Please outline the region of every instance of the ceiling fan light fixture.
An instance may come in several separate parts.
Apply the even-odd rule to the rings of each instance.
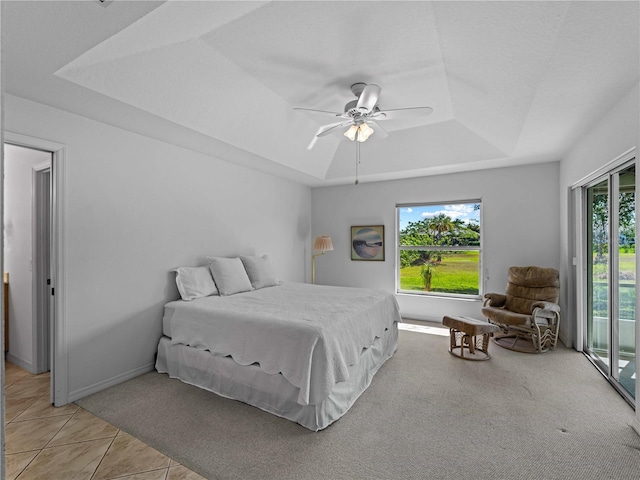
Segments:
[[[363,123],[359,126],[358,131],[357,140],[361,142],[363,142],[367,140],[374,132],[374,131],[367,123]]]
[[[351,125],[349,129],[348,130],[344,132],[344,136],[348,138],[349,138],[349,140],[353,141],[356,139],[356,135],[358,131],[358,126],[356,125]]]

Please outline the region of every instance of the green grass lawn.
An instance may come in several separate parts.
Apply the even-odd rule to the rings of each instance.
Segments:
[[[619,261],[619,281],[620,285],[619,296],[619,317],[625,319],[634,320],[636,316],[635,307],[635,288],[636,279],[635,256],[635,252],[625,252],[620,248]],[[608,317],[609,301],[609,295],[608,264],[604,263],[598,263],[593,265],[593,278],[592,307],[594,316],[603,317]]]
[[[635,272],[635,252],[625,252],[621,249],[619,254],[620,270],[623,271],[628,271]]]
[[[462,251],[443,255],[441,263],[434,267],[431,285],[431,292],[451,293],[475,295],[479,294],[479,253]],[[408,291],[424,291],[424,282],[421,276],[421,265],[402,268],[400,272],[400,289]]]
[[[635,265],[635,252],[624,252],[621,248],[619,256],[619,263],[620,279],[621,283],[635,283],[635,274],[636,270]],[[607,263],[598,263],[593,265],[593,277],[597,280],[606,280],[609,266]]]
[[[433,268],[433,273],[431,287],[431,292],[449,293],[475,295],[479,294],[479,252],[458,252],[443,255],[441,263]],[[403,267],[400,272],[400,289],[406,291],[424,291],[424,282],[421,276],[421,265]],[[635,252],[624,252],[621,248],[620,257],[621,284],[635,284]],[[606,282],[606,277],[602,278],[607,269],[606,264],[596,264],[594,268],[594,277],[601,282]]]

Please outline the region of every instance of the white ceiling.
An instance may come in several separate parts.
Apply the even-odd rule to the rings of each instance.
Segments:
[[[360,182],[559,160],[564,152],[640,80],[639,2],[589,1],[531,1],[497,2],[299,1],[295,2],[199,1],[143,2],[116,0],[103,7],[97,0],[28,2],[3,0],[2,5],[2,55],[5,92],[27,98],[313,186],[353,182],[355,171],[355,144],[339,134],[320,138],[312,151],[306,148],[320,125],[332,122],[320,115],[292,110],[294,106],[339,112],[354,97],[349,86],[356,81],[381,85],[380,107],[384,109],[431,105],[435,113],[418,121],[385,120],[388,138],[374,135],[361,146]]]

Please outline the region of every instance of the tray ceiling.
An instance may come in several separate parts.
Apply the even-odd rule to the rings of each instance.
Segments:
[[[115,0],[105,8],[96,2],[2,2],[2,37],[6,92],[34,100],[311,185],[350,183],[354,176],[355,145],[339,134],[322,137],[311,151],[306,148],[321,124],[332,123],[321,116],[292,110],[295,106],[339,112],[354,97],[349,88],[355,81],[381,85],[380,106],[386,109],[430,105],[435,113],[418,121],[384,121],[389,137],[372,136],[361,148],[360,181],[377,180],[556,160],[640,79],[638,2],[456,2],[284,2],[248,2],[198,1],[134,2]]]

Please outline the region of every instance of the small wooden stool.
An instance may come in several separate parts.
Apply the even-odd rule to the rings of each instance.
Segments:
[[[446,326],[450,327],[450,343],[449,352],[456,357],[468,360],[487,360],[491,358],[488,352],[489,340],[493,333],[500,330],[498,326],[491,324],[487,322],[469,317],[448,316],[444,316],[442,323]],[[468,352],[469,356],[465,356],[465,348]],[[459,353],[454,352],[455,349],[460,349]],[[476,353],[483,355],[475,357]]]

